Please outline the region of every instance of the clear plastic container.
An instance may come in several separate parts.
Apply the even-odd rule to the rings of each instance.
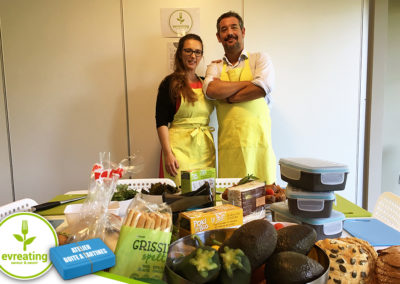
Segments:
[[[290,185],[288,185],[286,189],[286,194],[288,201],[289,212],[293,215],[308,218],[327,218],[331,216],[332,209],[335,199],[335,195],[332,191],[328,192],[310,192],[299,189],[301,188],[296,188]]]
[[[306,218],[298,216],[295,216],[289,212],[288,204],[285,202],[280,202],[271,204],[271,209],[274,222],[291,222],[295,223],[308,225],[314,228],[317,234],[317,240],[328,238],[337,238],[341,236],[343,229],[343,222],[345,218],[344,214],[338,211],[332,210],[331,217],[327,218]]]
[[[349,169],[346,165],[338,163],[322,160],[311,158],[282,158],[279,162],[280,166],[281,178],[293,186],[301,188],[307,191],[313,191],[317,192],[330,191],[344,190]]]

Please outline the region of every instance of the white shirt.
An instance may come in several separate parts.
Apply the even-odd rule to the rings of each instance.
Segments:
[[[255,53],[248,53],[247,51],[243,50],[239,58],[238,62],[234,65],[231,64],[226,56],[223,57],[223,61],[227,64],[226,71],[235,68],[239,68],[244,67],[244,63],[247,58],[247,53],[248,55],[250,68],[253,76],[253,80],[251,82],[255,85],[263,89],[266,94],[265,99],[269,105],[271,101],[271,94],[273,87],[275,79],[275,73],[273,65],[270,57],[268,54],[259,52]],[[215,77],[216,78],[220,78],[221,73],[223,66],[223,62],[218,63],[212,63],[207,66],[206,76],[203,85],[203,91],[207,98],[212,99],[207,96],[207,90],[209,83],[213,81]]]

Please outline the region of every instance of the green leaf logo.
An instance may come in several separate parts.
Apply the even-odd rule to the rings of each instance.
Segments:
[[[23,250],[26,251],[26,246],[30,244],[35,240],[36,236],[31,237],[27,239],[26,240],[26,236],[28,233],[28,224],[27,220],[22,220],[22,223],[21,232],[23,236],[23,238],[21,235],[17,234],[13,234],[16,240],[23,243]]]
[[[21,236],[17,234],[13,234],[13,235],[19,242],[23,242],[23,237],[21,237]]]
[[[182,16],[182,14],[180,11],[179,16],[179,17],[175,19],[180,22],[181,25],[185,20]]]

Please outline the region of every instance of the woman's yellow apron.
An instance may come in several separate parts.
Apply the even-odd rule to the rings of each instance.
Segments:
[[[230,104],[224,101],[218,101],[216,108],[219,126],[218,137],[218,177],[223,178],[238,178],[246,176],[248,174],[252,174],[269,184],[276,182],[276,160],[271,141],[271,122],[268,105],[263,97],[252,101]],[[220,79],[224,81],[250,81],[254,79],[247,58],[243,68],[236,68],[226,71],[226,64],[224,63],[221,73]]]
[[[179,164],[179,168],[177,176],[173,177],[165,170],[164,158],[162,156],[163,164],[164,176],[173,180],[177,186],[181,186],[181,171],[210,167],[215,167],[215,150],[213,137],[211,132],[215,129],[208,126],[210,115],[214,107],[213,103],[207,100],[204,95],[201,88],[192,90],[196,93],[198,100],[193,103],[188,102],[181,97],[181,104],[169,129],[169,136],[171,149]]]

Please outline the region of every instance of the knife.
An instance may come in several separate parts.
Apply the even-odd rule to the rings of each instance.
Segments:
[[[47,202],[42,204],[36,205],[31,207],[31,211],[33,212],[40,211],[52,208],[63,204],[67,203],[84,199],[87,196],[84,196],[80,197],[72,199],[60,201]]]
[[[212,202],[213,200],[212,196],[208,195],[199,195],[197,196],[185,197],[174,202],[170,204],[169,204],[171,208],[172,212],[178,212],[183,211],[191,207],[196,206],[200,206],[206,203]]]

